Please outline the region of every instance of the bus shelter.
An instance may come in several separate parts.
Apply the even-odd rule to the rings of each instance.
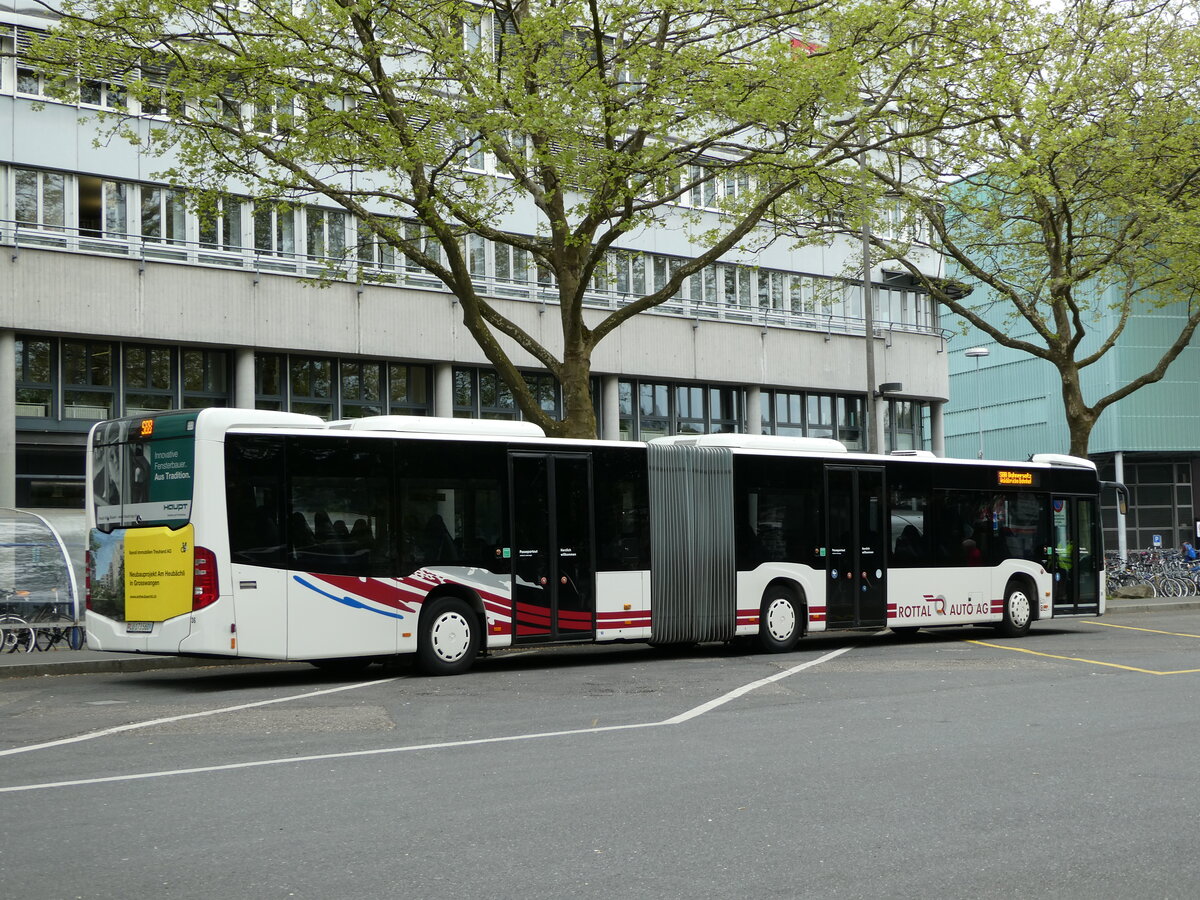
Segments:
[[[76,578],[65,544],[56,529],[44,518],[35,513],[0,507],[0,650],[8,652],[30,651],[36,648],[46,649],[61,641],[74,649],[82,645],[83,638]]]

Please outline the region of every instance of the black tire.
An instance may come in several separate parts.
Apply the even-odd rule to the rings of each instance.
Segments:
[[[910,636],[920,631],[920,626],[891,626],[890,630],[894,633],[901,636]]]
[[[456,597],[444,597],[428,603],[422,611],[418,628],[417,663],[419,670],[429,676],[443,676],[461,674],[471,667],[479,651],[481,634],[479,620],[474,611],[466,601]]]
[[[1018,580],[1009,581],[1005,589],[1003,619],[997,630],[1005,637],[1020,637],[1029,633],[1034,614],[1034,598],[1025,582]]]
[[[0,651],[12,653],[19,652],[32,652],[36,645],[36,637],[33,629],[28,626],[24,619],[14,615],[8,615],[0,618]]]
[[[796,647],[803,629],[803,622],[801,616],[801,607],[793,591],[787,587],[772,585],[766,592],[760,609],[759,630],[757,636],[757,644],[760,650],[771,653],[788,652]]]
[[[80,626],[71,626],[66,630],[68,646],[73,650],[78,650],[82,649],[86,641],[86,633],[84,628]]]

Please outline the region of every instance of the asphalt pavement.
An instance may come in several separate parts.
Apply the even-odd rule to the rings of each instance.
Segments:
[[[258,660],[239,659],[183,657],[96,651],[85,648],[75,651],[57,645],[48,651],[18,652],[0,652],[0,679],[22,677],[122,672],[134,672],[174,668],[191,668],[234,665],[268,664]],[[1105,615],[1121,615],[1143,612],[1200,609],[1200,597],[1181,598],[1108,599]]]

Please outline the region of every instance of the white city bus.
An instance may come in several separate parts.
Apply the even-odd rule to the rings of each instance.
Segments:
[[[463,672],[487,650],[540,643],[631,641],[674,645],[752,637],[765,651],[789,651],[804,634],[829,630],[991,625],[1010,636],[1024,635],[1034,620],[1104,613],[1104,583],[1097,472],[1090,461],[1042,455],[1023,463],[936,459],[926,452],[883,456],[852,453],[835,441],[728,434],[665,438],[643,443],[548,439],[530,423],[383,416],[331,423],[300,414],[234,409],[204,409],[113,420],[93,427],[88,442],[88,644],[95,649],[144,653],[298,660],[347,669],[410,653],[430,675]]]

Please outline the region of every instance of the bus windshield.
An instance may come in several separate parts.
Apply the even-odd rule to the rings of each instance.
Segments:
[[[194,477],[194,435],[197,411],[188,411],[151,416],[113,420],[99,425],[93,437],[92,495],[96,526],[102,530],[143,525],[178,527],[188,522],[191,511]]]

